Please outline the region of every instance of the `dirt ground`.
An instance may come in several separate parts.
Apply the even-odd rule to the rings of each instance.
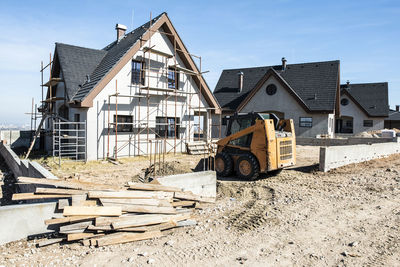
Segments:
[[[53,245],[41,248],[34,247],[37,240],[14,242],[0,247],[0,263],[9,266],[39,265],[108,266],[128,265],[137,266],[153,265],[160,266],[275,266],[400,266],[400,159],[398,155],[387,158],[344,167],[325,173],[317,171],[318,147],[298,147],[298,167],[282,171],[279,175],[264,178],[254,182],[240,181],[234,177],[218,180],[218,198],[217,203],[195,213],[199,223],[197,227],[174,229],[163,237],[151,240],[99,248],[84,247],[77,244]],[[125,164],[115,165],[107,163],[102,164],[107,172],[107,179],[112,178],[115,171],[126,164],[132,169],[115,174],[118,181],[133,179],[141,170],[139,161],[132,163],[128,160]],[[93,176],[102,177],[103,170],[85,170],[77,168],[76,175],[86,180]],[[182,165],[193,163],[189,169],[197,164],[199,157],[183,156],[174,159]]]

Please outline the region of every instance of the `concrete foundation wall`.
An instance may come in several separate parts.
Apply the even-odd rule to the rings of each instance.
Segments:
[[[31,235],[35,235],[52,232],[44,222],[46,219],[50,219],[55,216],[57,202],[51,202],[49,203],[14,205],[4,206],[0,207],[0,245],[3,244],[14,241],[27,238]]]
[[[340,146],[349,145],[366,144],[381,143],[398,142],[396,141],[400,138],[362,138],[358,137],[344,138],[332,138],[328,139],[320,138],[313,138],[297,137],[296,140],[296,144],[298,145],[311,146]]]
[[[9,130],[8,130],[1,130],[0,133],[0,140],[3,140],[13,148],[24,147],[28,148],[30,145],[34,132],[32,131]],[[40,138],[37,138],[37,139],[35,143],[34,149],[39,149],[40,145]]]
[[[374,159],[386,157],[390,155],[400,153],[400,142],[392,143],[386,143],[366,145],[339,146],[323,147],[320,148],[320,160],[319,169],[324,172],[326,172],[332,169],[354,163],[358,163],[363,162]]]

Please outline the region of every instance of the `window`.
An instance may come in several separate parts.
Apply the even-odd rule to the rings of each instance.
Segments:
[[[155,131],[157,136],[155,137],[160,138],[171,138],[175,137],[179,138],[180,127],[179,122],[180,122],[179,118],[169,117],[156,117],[156,127]],[[176,132],[175,129],[175,121],[176,123]]]
[[[251,141],[252,141],[252,137],[253,133],[252,133],[245,135],[230,141],[229,144],[244,147],[250,147]]]
[[[266,88],[266,93],[269,95],[273,95],[277,92],[277,88],[276,85],[272,84],[269,84]]]
[[[312,127],[312,117],[300,117],[299,120],[299,126],[302,127]]]
[[[341,103],[341,105],[345,106],[349,104],[349,100],[347,98],[343,98],[340,103]]]
[[[372,127],[373,125],[373,121],[371,120],[364,120],[363,122],[363,126],[366,127]]]
[[[168,72],[168,88],[173,89],[179,89],[179,72],[177,72],[173,69],[169,69]]]
[[[351,128],[353,127],[353,121],[351,120],[347,120],[345,124],[346,127]]]
[[[114,115],[114,123],[116,123],[116,117],[118,118],[117,121],[117,130],[119,132],[133,132],[133,116],[129,115]],[[114,124],[114,127],[115,130],[115,125]]]
[[[145,63],[140,61],[132,60],[132,72],[131,70],[132,76],[132,81],[130,81],[134,84],[139,84],[144,85],[145,77],[144,66],[145,68]]]

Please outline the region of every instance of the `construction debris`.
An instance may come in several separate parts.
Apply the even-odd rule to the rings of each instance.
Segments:
[[[53,238],[40,242],[39,247],[66,241],[80,241],[83,245],[92,246],[104,246],[154,238],[163,236],[165,230],[180,227],[196,226],[197,222],[193,217],[193,211],[203,202],[214,203],[216,198],[194,194],[190,191],[183,191],[177,187],[153,184],[129,183],[124,187],[116,187],[97,184],[85,183],[78,181],[65,181],[45,179],[38,179],[27,177],[19,177],[18,182],[35,184],[37,187],[34,193],[13,194],[13,199],[17,200],[38,199],[59,199],[58,206],[60,213],[60,217],[46,219],[44,224],[56,226],[57,235]],[[49,185],[54,186],[58,188],[48,188]]]

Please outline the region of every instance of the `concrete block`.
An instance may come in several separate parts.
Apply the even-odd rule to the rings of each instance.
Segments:
[[[342,146],[320,147],[320,160],[319,169],[324,172],[326,172],[332,169],[354,163],[358,163],[368,161],[374,159],[386,157],[391,155],[400,153],[400,143],[381,143],[366,145],[354,145]]]
[[[197,172],[181,174],[162,177],[156,179],[159,183],[163,185],[176,187],[180,188],[184,191],[190,191],[198,195],[210,197],[216,197],[216,171],[204,171],[202,172]]]
[[[50,202],[50,203],[15,205],[4,206],[0,207],[0,245],[10,242],[26,238],[32,235],[37,235],[45,233],[54,232],[44,224],[44,220],[49,219],[55,216],[56,206],[57,202]]]
[[[49,171],[46,169],[41,165],[39,163],[30,161],[30,174],[35,175],[29,177],[34,177],[52,179],[59,179]]]

